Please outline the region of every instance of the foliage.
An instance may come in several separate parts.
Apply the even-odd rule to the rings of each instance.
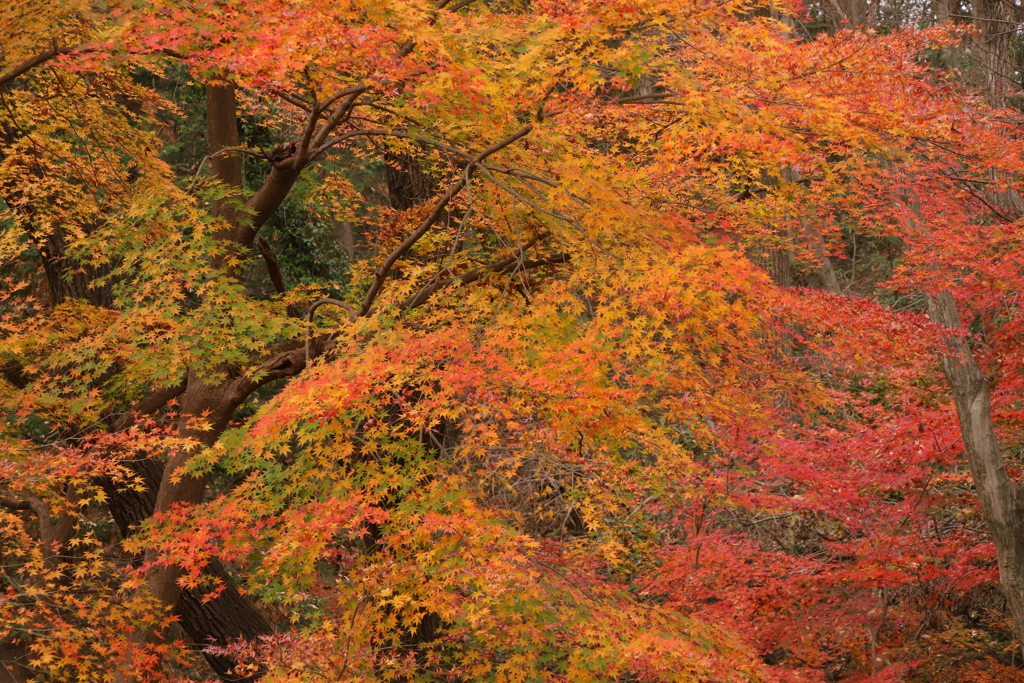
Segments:
[[[219,675],[278,681],[347,680],[642,681],[1010,680],[1013,638],[998,596],[995,560],[961,455],[957,422],[935,358],[943,340],[918,303],[929,293],[952,290],[966,313],[978,357],[992,378],[995,419],[1007,449],[1021,451],[1019,115],[992,108],[923,58],[961,39],[945,29],[840,32],[805,41],[776,18],[804,11],[784,2],[647,0],[409,1],[20,2],[0,13],[6,36],[0,69],[0,258],[9,291],[0,294],[2,587],[0,649],[40,680],[184,680],[198,648]],[[251,606],[272,628],[233,623],[199,638],[189,608],[223,620],[225,595]],[[363,239],[349,264],[330,234],[340,220],[357,224]],[[375,187],[404,172],[423,193],[384,202]],[[250,274],[284,272],[277,295]]]

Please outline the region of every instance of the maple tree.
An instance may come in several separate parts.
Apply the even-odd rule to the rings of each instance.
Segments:
[[[1017,293],[1021,290],[1018,113],[988,102],[927,60],[962,40],[949,26],[887,33],[848,29],[802,41],[780,17],[803,16],[798,3],[667,0],[134,2],[21,1],[5,9],[0,85],[0,198],[3,202],[2,461],[0,655],[12,680],[509,680],[1013,680],[1014,630],[1024,640],[1018,502],[1021,367]],[[343,281],[289,277],[268,237],[281,208],[300,198],[308,220],[359,226],[363,239]],[[182,165],[178,124],[192,115],[178,89],[199,100],[208,149]],[[359,174],[376,173],[384,194],[362,187]]]

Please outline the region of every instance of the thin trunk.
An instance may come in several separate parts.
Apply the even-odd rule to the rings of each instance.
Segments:
[[[948,291],[929,298],[929,317],[950,331],[946,339],[946,349],[939,359],[953,394],[968,462],[990,535],[996,547],[1001,585],[1009,607],[1018,640],[1024,645],[1024,490],[1008,476],[992,423],[988,380],[976,362],[967,341],[957,332],[962,326],[954,299]]]
[[[953,17],[959,4],[957,0],[934,0],[933,5],[933,11],[935,15],[936,23],[940,25],[954,21]]]
[[[342,221],[337,224],[337,235],[343,251],[347,255],[349,259],[353,259],[355,255],[355,229],[353,225],[350,221]]]
[[[825,250],[825,246],[820,233],[812,228],[805,225],[804,232],[807,239],[810,243],[815,256],[818,262],[817,275],[821,282],[821,286],[826,290],[832,293],[841,293],[841,288],[830,258]]]

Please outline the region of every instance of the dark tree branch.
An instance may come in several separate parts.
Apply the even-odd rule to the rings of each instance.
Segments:
[[[269,244],[265,238],[260,238],[256,243],[268,269],[270,278],[278,294],[283,294],[286,292],[281,271],[277,260],[271,249]]]
[[[522,261],[517,254],[487,266],[472,270],[457,276],[438,281],[423,288],[416,294],[408,298],[399,305],[402,310],[409,310],[422,305],[435,293],[449,286],[457,281],[463,284],[468,284],[476,281],[485,275],[491,273],[515,273],[540,267],[568,263],[572,258],[567,254],[563,254],[547,259]]]
[[[21,500],[9,497],[2,497],[0,500],[0,505],[9,509],[17,511],[24,511],[31,510],[31,504],[26,500]]]
[[[313,315],[318,307],[329,304],[343,308],[349,312],[350,320],[354,321],[358,318],[358,313],[353,306],[332,298],[322,298],[312,304],[306,314],[307,330],[305,341],[305,363],[308,364],[310,359],[310,329],[312,325]]]
[[[414,232],[395,248],[375,273],[374,280],[366,294],[359,313],[362,317],[368,313],[388,274],[396,262],[405,255],[442,216],[446,207],[467,183],[477,164],[493,154],[526,135],[532,130],[533,125],[527,125],[516,132],[482,151],[470,161],[462,175],[437,202],[431,212]]]
[[[369,88],[364,85],[348,89],[348,93],[331,113],[326,120],[320,130],[313,139],[311,143],[307,140],[307,148],[311,145],[313,149],[317,149],[321,147],[334,129],[350,114],[358,97]]]
[[[449,11],[455,12],[471,4],[477,0],[463,0],[457,3],[453,6],[449,8]]]
[[[131,427],[137,416],[150,414],[158,410],[171,400],[184,393],[187,386],[187,380],[183,380],[175,385],[158,389],[139,401],[130,409],[118,417],[111,426],[111,430],[115,432],[122,431]]]
[[[308,104],[299,98],[284,91],[273,89],[271,92],[291,104],[305,111],[309,112],[313,110]]]
[[[286,293],[282,273],[278,262],[266,239],[260,238],[257,242],[258,248],[267,266],[269,275],[277,293],[282,295]],[[301,318],[301,314],[296,306],[290,304],[285,308],[289,316],[295,318]]]
[[[320,110],[322,112],[326,111],[332,107],[337,101],[343,98],[354,94],[357,95],[361,94],[369,89],[369,87],[361,84],[361,85],[349,87],[338,92],[329,98],[321,105]]]
[[[266,360],[246,374],[233,380],[225,393],[226,402],[239,406],[252,392],[265,385],[276,380],[297,375],[306,367],[306,345],[303,340],[289,340],[274,347],[268,351]],[[315,357],[333,346],[326,335],[312,338],[310,348],[311,357]]]
[[[42,52],[31,58],[19,64],[5,74],[0,75],[0,88],[9,82],[22,75],[39,65],[43,64],[60,55],[70,54],[76,52],[82,53],[94,51],[96,49],[90,46],[70,47],[55,47]]]
[[[359,129],[357,130],[351,130],[339,135],[333,139],[327,140],[318,147],[311,151],[311,158],[315,158],[328,149],[348,139],[355,137],[391,136],[392,132],[382,129]]]

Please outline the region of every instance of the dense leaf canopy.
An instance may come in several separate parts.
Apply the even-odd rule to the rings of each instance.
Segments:
[[[963,456],[960,426],[940,360],[954,342],[985,373],[1007,478],[1019,479],[1022,367],[1019,292],[1023,289],[1020,114],[987,101],[946,64],[966,35],[952,25],[879,31],[848,28],[809,39],[794,28],[808,13],[799,3],[746,0],[276,0],[162,1],[18,0],[1,10],[0,85],[0,411],[0,656],[14,680],[256,680],[670,681],[1015,680],[1013,628],[999,593],[997,561]],[[960,304],[955,330],[928,319],[928,299]]]

